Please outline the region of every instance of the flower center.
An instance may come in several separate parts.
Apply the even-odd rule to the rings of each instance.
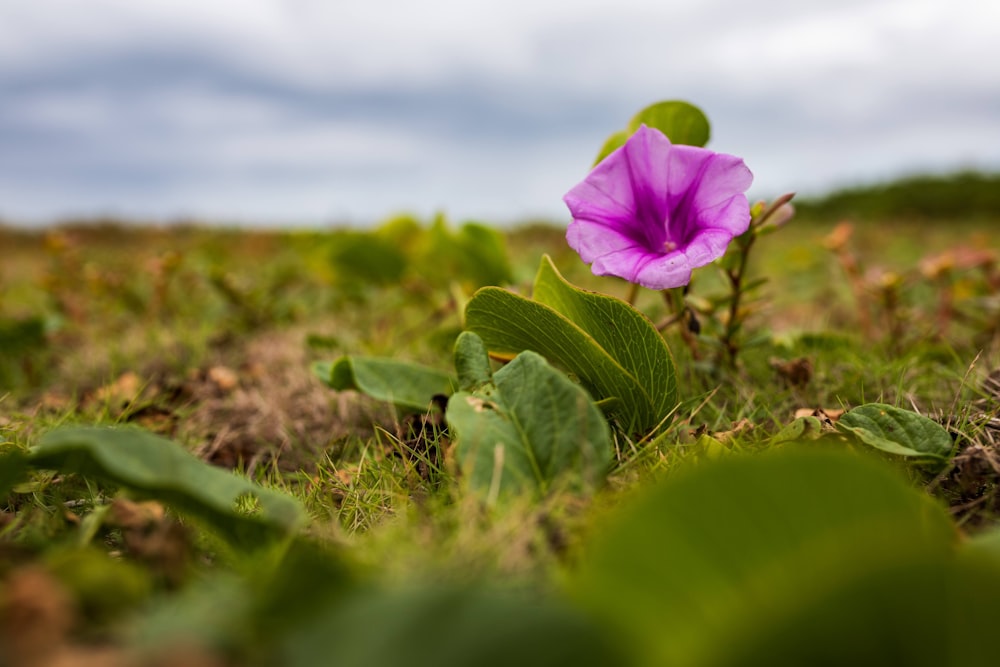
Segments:
[[[671,252],[677,249],[678,245],[673,241],[668,239],[662,244],[663,250],[667,252]]]

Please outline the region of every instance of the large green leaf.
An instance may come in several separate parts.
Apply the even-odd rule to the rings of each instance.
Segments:
[[[222,650],[232,655],[249,657],[283,640],[285,636],[347,596],[358,587],[341,554],[326,545],[298,536],[288,542],[255,553],[241,563],[242,576],[230,571],[214,571],[173,596],[158,598],[144,616],[133,623],[129,635],[131,649],[144,654],[152,655],[178,643]],[[246,664],[249,660],[233,660],[231,664]],[[268,664],[257,659],[253,664]]]
[[[949,456],[953,448],[953,442],[947,431],[935,421],[911,411],[884,404],[870,403],[850,410],[841,416],[837,423],[837,427],[854,435],[864,443],[883,451],[899,456],[943,460]]]
[[[673,410],[677,402],[675,368],[670,351],[663,338],[647,317],[619,299],[576,288],[561,276],[549,257],[544,256],[535,281],[533,295],[534,300],[550,307],[579,325],[636,380],[650,401],[651,413],[658,421]]]
[[[687,102],[675,100],[655,103],[639,111],[630,121],[626,129],[615,132],[606,140],[595,161],[595,165],[616,149],[624,144],[633,133],[642,125],[657,129],[664,133],[672,143],[704,147],[710,138],[710,124],[704,113],[697,107]]]
[[[636,645],[652,664],[717,665],[748,664],[746,655],[760,659],[769,649],[783,660],[768,664],[817,664],[816,653],[825,650],[835,658],[822,664],[869,663],[864,652],[877,645],[879,659],[876,664],[904,664],[925,646],[938,640],[937,633],[948,621],[932,604],[948,601],[948,562],[956,539],[946,512],[879,462],[841,451],[814,450],[815,444],[754,457],[730,456],[680,473],[625,505],[598,530],[571,589],[580,600]]]
[[[475,393],[460,392],[450,398],[447,411],[447,423],[457,436],[455,451],[468,483],[493,499],[502,495],[527,491],[544,493],[556,484],[590,491],[603,481],[612,453],[607,423],[585,390],[554,369],[538,354],[527,350],[493,375],[493,383],[484,386]]]
[[[159,500],[206,522],[230,541],[246,545],[256,544],[293,532],[305,522],[306,516],[303,509],[295,499],[203,462],[172,441],[135,429],[82,427],[55,430],[45,434],[31,451],[30,462],[35,467],[95,477],[127,488],[135,494]],[[237,502],[244,498],[255,498],[260,510],[253,514],[247,514],[237,510]]]
[[[62,545],[47,550],[41,558],[45,567],[73,597],[76,606],[85,614],[89,622],[109,622],[136,610],[138,606],[147,601],[152,590],[152,582],[149,572],[132,560],[109,555],[106,550],[93,546],[75,548],[68,545]]]
[[[316,362],[312,367],[314,374],[330,387],[337,390],[355,390],[379,400],[391,403],[401,410],[413,412],[422,412],[428,410],[434,395],[449,395],[455,390],[455,380],[448,374],[420,365],[388,358],[344,356],[332,362]]]
[[[489,667],[498,666],[539,667],[557,665],[605,665],[610,667],[625,664],[603,628],[578,613],[554,602],[519,598],[483,590],[457,588],[453,586],[434,586],[389,592],[368,591],[317,615],[288,636],[283,654],[274,663],[295,667],[335,664],[341,667]]]
[[[492,353],[509,357],[524,350],[534,350],[575,375],[597,400],[609,402],[610,409],[629,432],[647,431],[665,420],[677,404],[674,365],[666,343],[646,317],[620,299],[575,288],[560,276],[548,256],[544,256],[536,278],[534,300],[497,288],[484,288],[476,293],[466,307],[466,328],[481,337]]]
[[[996,662],[995,642],[986,639],[994,635],[1000,618],[995,601],[1000,597],[1000,571],[991,563],[918,554],[888,568],[863,571],[814,597],[801,599],[797,609],[769,627],[755,627],[752,635],[740,637],[739,647],[716,664],[732,667],[756,667],[760,665],[902,665],[918,667],[979,667]]]

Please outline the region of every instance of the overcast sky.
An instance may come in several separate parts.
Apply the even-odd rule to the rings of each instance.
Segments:
[[[713,124],[712,149],[742,156],[755,175],[754,197],[793,191],[809,193],[902,174],[963,168],[1000,169],[1000,3],[989,0],[687,0],[564,0],[0,0],[0,218],[20,223],[106,214],[161,220],[189,217],[255,224],[363,224],[400,211],[503,223],[534,215],[564,221],[563,194],[584,176],[603,140],[640,108],[659,99],[684,98],[704,108]]]

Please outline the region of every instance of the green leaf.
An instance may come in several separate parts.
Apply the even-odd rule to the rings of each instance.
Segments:
[[[708,119],[698,107],[683,101],[664,101],[650,105],[638,112],[630,121],[626,129],[615,132],[604,143],[594,163],[596,165],[616,149],[623,145],[642,124],[657,129],[664,133],[672,143],[704,147],[708,142],[710,135],[710,127]]]
[[[822,422],[816,417],[811,415],[798,418],[786,425],[773,436],[770,440],[771,444],[775,444],[805,440],[814,440],[822,435]]]
[[[871,403],[854,408],[841,416],[837,423],[838,428],[854,435],[867,445],[892,454],[907,457],[939,459],[948,459],[953,447],[953,442],[947,431],[938,423],[914,412],[879,403]]]
[[[8,495],[14,487],[27,479],[28,465],[28,457],[19,449],[12,448],[0,453],[0,503],[5,502]]]
[[[322,381],[335,390],[355,390],[379,400],[391,403],[401,410],[413,412],[427,411],[435,394],[449,395],[455,390],[455,380],[448,374],[420,365],[388,358],[344,356],[333,362],[318,362],[313,364],[312,370]]]
[[[608,137],[594,162],[594,166],[599,163],[612,152],[626,143],[626,142],[633,132],[626,130],[621,130],[614,133]]]
[[[46,324],[44,319],[39,316],[25,319],[0,319],[0,359],[8,358],[13,359],[46,345]]]
[[[716,664],[738,667],[756,667],[760,665],[904,665],[918,667],[979,667],[996,662],[995,646],[985,638],[993,635],[1000,620],[995,603],[1000,595],[1000,572],[987,562],[944,558],[918,554],[890,567],[864,572],[815,598],[801,600],[801,606],[780,623],[758,631],[741,644],[739,651]]]
[[[557,483],[588,492],[602,483],[612,456],[609,431],[606,421],[585,390],[554,369],[538,354],[527,350],[493,375],[493,383],[474,393],[459,392],[450,398],[447,411],[447,422],[457,435],[455,450],[465,478],[472,487],[487,494],[490,501],[507,494],[536,491],[544,494]]]
[[[40,361],[37,358],[48,346],[46,321],[39,316],[25,319],[14,319],[0,318],[0,390],[14,388],[34,378],[33,366]]]
[[[570,592],[648,658],[647,664],[723,665],[748,664],[909,664],[903,660],[864,660],[868,648],[878,657],[919,654],[924,644],[938,640],[936,629],[948,619],[932,605],[948,602],[948,586],[934,587],[946,579],[956,537],[947,512],[881,462],[810,445],[752,457],[731,456],[682,470],[654,488],[646,488],[591,531],[595,541],[584,553]],[[752,663],[745,656],[760,659],[769,650],[784,659]],[[836,659],[812,660],[816,651],[829,651]],[[921,628],[918,644],[913,634]]]
[[[78,609],[91,622],[106,622],[135,611],[138,606],[149,598],[152,588],[152,583],[148,572],[132,560],[112,557],[105,551],[94,547],[75,548],[57,547],[46,552],[43,558],[45,566],[71,594]]]
[[[88,427],[59,429],[45,434],[37,445],[31,449],[30,462],[32,466],[89,476],[122,486],[139,495],[161,501],[204,521],[231,542],[251,546],[291,533],[304,524],[306,517],[303,509],[295,499],[282,493],[262,487],[250,481],[201,461],[174,442],[140,430]],[[247,497],[256,498],[260,511],[250,516],[237,510],[237,501]]]
[[[672,143],[704,147],[710,138],[710,127],[708,119],[698,107],[683,101],[663,101],[644,108],[631,119],[628,126],[629,136],[643,125],[657,129],[664,133]]]
[[[612,645],[605,630],[577,612],[546,600],[524,599],[483,590],[436,586],[427,588],[391,591],[368,591],[317,616],[286,639],[284,652],[273,663],[295,667],[335,664],[341,667],[435,667],[498,666],[539,667],[555,665],[625,665],[621,655]]]
[[[389,244],[404,254],[409,255],[421,239],[423,232],[420,221],[410,215],[404,214],[391,217],[383,221],[372,233],[381,240]]]
[[[1000,564],[1000,528],[994,527],[976,533],[968,538],[962,545],[963,551],[979,554],[990,557]]]
[[[336,236],[331,254],[331,261],[336,270],[340,283],[386,285],[399,283],[405,273],[407,265],[407,258],[403,251],[392,241],[368,232],[345,232]]]
[[[456,340],[454,355],[459,387],[465,391],[470,391],[481,385],[489,382],[492,378],[492,372],[486,347],[481,338],[473,333],[466,331],[460,334]]]
[[[623,301],[612,297],[576,288],[562,277],[548,256],[544,256],[535,281],[533,299],[548,306],[578,324],[636,380],[650,401],[652,418],[660,421],[676,407],[677,399],[675,368],[670,351],[663,338],[649,319]]]
[[[463,225],[456,236],[465,268],[462,277],[467,279],[476,287],[488,285],[504,285],[513,281],[513,273],[506,252],[504,236],[493,228],[471,222]]]
[[[140,658],[145,658],[148,664],[155,664],[153,656],[161,655],[178,644],[235,652],[246,648],[247,643],[261,640],[261,636],[253,636],[248,627],[254,602],[252,589],[244,579],[229,571],[213,571],[198,579],[196,584],[187,586],[171,595],[155,598],[145,613],[132,620],[127,631],[128,648]]]
[[[533,350],[575,375],[598,401],[611,400],[615,415],[628,432],[648,431],[666,419],[677,404],[675,371],[669,348],[649,320],[625,302],[615,298],[576,288],[562,278],[546,254],[542,260],[535,284],[535,299],[531,300],[499,288],[485,288],[477,292],[466,307],[466,328],[481,337],[493,354],[511,356],[525,350]]]
[[[457,281],[473,288],[488,285],[500,285],[509,283],[512,279],[512,272],[507,256],[503,235],[491,228],[474,223],[466,223],[456,233],[449,229],[443,216],[438,216],[422,240],[415,254],[414,270],[422,279],[440,287]]]
[[[239,562],[242,577],[231,571],[212,571],[174,595],[159,598],[141,619],[132,623],[129,634],[130,648],[152,657],[179,642],[207,647],[244,658],[231,660],[232,664],[263,663],[249,658],[280,642],[290,633],[355,590],[357,586],[341,555],[326,545],[298,536],[288,542],[255,553]]]

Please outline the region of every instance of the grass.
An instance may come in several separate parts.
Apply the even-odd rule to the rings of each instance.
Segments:
[[[667,335],[678,364],[682,403],[670,428],[655,439],[635,442],[619,435],[607,490],[591,502],[567,495],[490,512],[464,493],[447,456],[448,440],[439,434],[415,448],[405,423],[390,409],[358,395],[328,391],[309,372],[309,363],[346,354],[391,356],[448,368],[454,337],[461,329],[462,286],[429,286],[414,275],[384,287],[352,283],[330,261],[335,232],[243,232],[194,228],[71,227],[38,234],[0,229],[6,259],[0,267],[0,322],[40,321],[44,334],[0,356],[6,386],[0,394],[0,448],[27,448],[46,430],[65,424],[135,424],[173,438],[203,458],[299,497],[313,518],[311,533],[343,547],[353,560],[395,582],[429,577],[465,581],[494,578],[515,589],[551,588],[597,517],[619,502],[620,492],[648,478],[670,475],[681,462],[716,456],[715,447],[756,452],[801,410],[836,409],[877,401],[912,408],[950,425],[960,451],[951,467],[937,474],[909,468],[913,480],[949,505],[963,530],[976,531],[993,524],[1000,507],[996,483],[1000,468],[994,419],[999,393],[984,381],[1000,364],[996,330],[955,321],[944,336],[928,334],[941,288],[916,270],[928,250],[963,245],[1000,249],[988,226],[962,223],[919,228],[905,221],[871,222],[856,229],[851,252],[865,271],[878,265],[907,276],[894,312],[886,308],[876,282],[855,290],[836,255],[823,246],[833,223],[798,221],[761,240],[751,264],[755,275],[769,278],[748,329],[767,334],[742,351],[738,368],[711,363],[711,344],[702,340],[699,359],[672,329]],[[156,573],[164,561],[130,552],[125,528],[84,529],[91,511],[116,499],[115,491],[76,477],[37,476],[17,489],[0,514],[0,549],[13,555],[0,569],[0,577],[41,559],[56,546],[90,535],[94,545]],[[526,293],[541,253],[549,253],[571,283],[624,297],[629,290],[624,282],[593,277],[565,245],[559,229],[535,225],[505,234],[516,288]],[[216,568],[214,544],[185,532],[181,548],[201,570]],[[966,308],[992,296],[971,270],[953,278]],[[637,305],[656,322],[668,313],[656,294],[642,294]],[[695,277],[694,293],[707,295],[722,288],[709,266]],[[807,359],[806,379],[791,376],[787,364]],[[860,313],[867,309],[872,322],[869,335],[862,334]]]

